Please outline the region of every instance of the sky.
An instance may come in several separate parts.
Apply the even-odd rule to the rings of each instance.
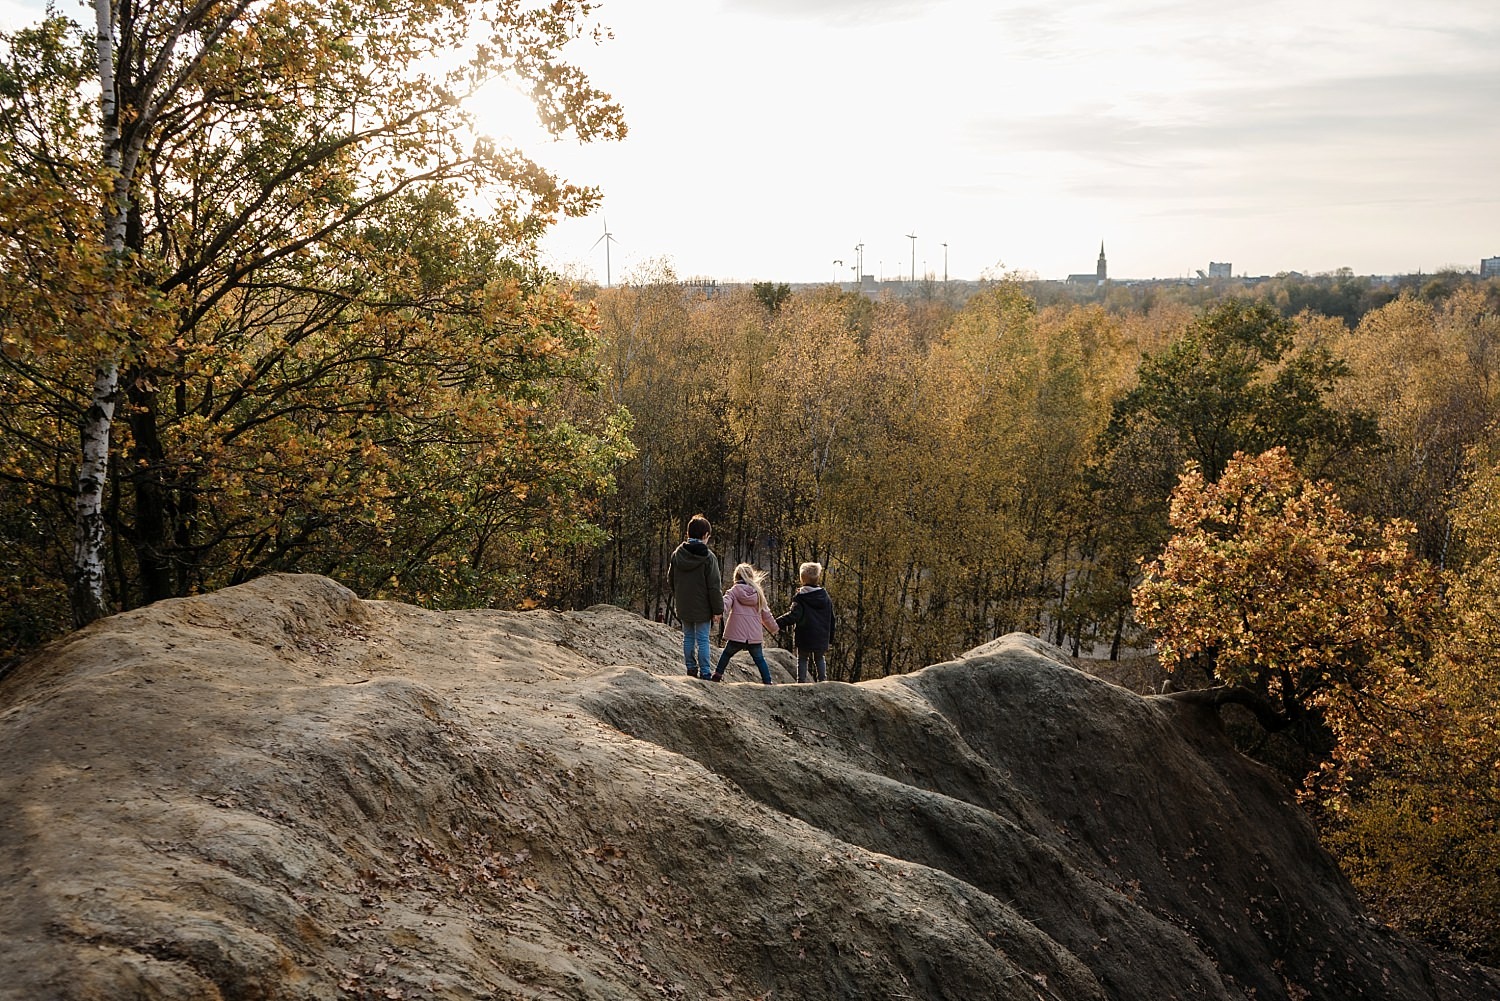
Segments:
[[[622,104],[630,131],[624,141],[585,145],[541,137],[521,103],[498,87],[475,110],[488,131],[514,137],[540,162],[569,180],[602,188],[602,209],[586,219],[561,221],[543,241],[543,260],[570,275],[616,284],[668,264],[679,277],[737,281],[852,281],[861,255],[864,273],[886,280],[921,277],[972,279],[1015,272],[1051,280],[1094,270],[1102,242],[1112,278],[1173,278],[1228,261],[1237,276],[1352,269],[1356,274],[1404,274],[1453,266],[1469,270],[1500,252],[1500,4],[1486,0],[1247,0],[1234,4],[1164,0],[1058,3],[989,0],[604,0],[595,15],[614,35],[601,45],[578,43],[566,55]],[[44,0],[0,0],[0,26],[34,21]]]

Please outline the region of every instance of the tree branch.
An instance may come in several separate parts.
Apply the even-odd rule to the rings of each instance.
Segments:
[[[1189,690],[1169,693],[1163,697],[1185,704],[1210,708],[1216,710],[1225,705],[1233,704],[1242,706],[1252,713],[1263,728],[1270,732],[1278,732],[1290,726],[1291,720],[1266,698],[1248,689],[1236,686]]]

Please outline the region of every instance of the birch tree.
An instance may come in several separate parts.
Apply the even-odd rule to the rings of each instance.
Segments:
[[[71,601],[77,623],[103,615],[116,600],[155,600],[193,585],[205,491],[215,489],[187,435],[231,416],[259,426],[243,409],[315,371],[327,384],[364,385],[362,407],[418,403],[379,385],[426,384],[443,368],[450,387],[464,381],[461,338],[438,366],[396,377],[376,359],[395,337],[410,339],[417,328],[508,344],[533,389],[579,346],[567,329],[587,330],[588,316],[563,306],[560,291],[524,267],[536,239],[559,213],[586,213],[598,192],[562,182],[520,151],[474,135],[465,99],[499,77],[528,91],[546,128],[586,139],[619,137],[625,131],[619,108],[559,54],[568,42],[597,32],[591,3],[569,0],[533,7],[501,0],[379,0],[333,5],[303,0],[98,0],[92,43],[99,104],[98,123],[78,136],[56,136],[56,120],[29,118],[16,109],[39,94],[78,94],[83,81],[17,77],[1,116],[32,130],[40,142],[11,129],[3,136],[6,173],[54,215],[31,231],[64,233],[80,202],[102,206],[94,234],[78,234],[101,250],[92,296],[86,311],[51,310],[13,324],[10,355],[35,368],[57,363],[46,337],[88,360],[90,389],[79,398]],[[484,227],[485,257],[466,279],[451,266],[382,244],[391,218],[426,203],[428,224],[455,234],[425,248],[454,261],[476,247],[473,226]],[[105,557],[109,538],[126,544],[140,573],[134,598],[108,588]],[[58,238],[38,275],[72,251]],[[53,26],[54,47],[65,49],[73,36]],[[285,420],[306,405],[291,403],[273,411]],[[367,446],[377,439],[364,424],[356,433]],[[520,262],[507,275],[501,258]]]

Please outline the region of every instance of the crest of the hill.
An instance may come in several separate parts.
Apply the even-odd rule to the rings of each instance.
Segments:
[[[206,596],[162,603],[93,624],[12,671],[0,688],[0,996],[9,999],[901,999],[1492,999],[1500,995],[1498,974],[1436,958],[1369,920],[1279,784],[1228,747],[1210,715],[1167,698],[1142,697],[1076,670],[1046,644],[1017,634],[909,676],[856,684],[759,686],[744,656],[725,685],[681,677],[678,634],[609,606],[576,613],[435,612],[360,599],[324,577],[276,576]],[[787,682],[788,654],[772,653],[778,679]]]

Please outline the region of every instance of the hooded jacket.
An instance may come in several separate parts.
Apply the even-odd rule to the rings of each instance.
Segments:
[[[724,641],[757,644],[763,643],[763,629],[775,634],[780,630],[775,618],[768,609],[760,607],[760,595],[752,585],[742,581],[737,583],[723,595],[723,611],[726,618],[723,635]]]
[[[795,626],[794,645],[797,650],[814,651],[826,651],[833,643],[835,620],[833,604],[827,591],[821,586],[800,588],[792,597],[792,609],[775,619],[779,626]]]
[[[676,613],[679,620],[686,624],[708,622],[720,613],[718,608],[722,582],[717,557],[702,539],[688,539],[675,549],[669,560],[668,581],[673,590]]]

